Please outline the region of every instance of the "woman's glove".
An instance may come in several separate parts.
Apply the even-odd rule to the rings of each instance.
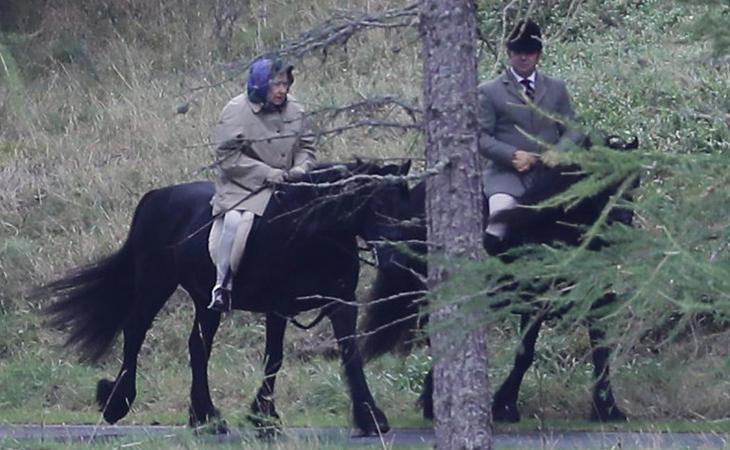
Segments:
[[[266,182],[269,184],[276,184],[281,183],[285,180],[286,172],[280,169],[272,169],[269,173],[266,178]]]
[[[285,176],[285,180],[289,181],[299,179],[305,175],[306,171],[303,167],[299,166],[294,166],[286,172]]]

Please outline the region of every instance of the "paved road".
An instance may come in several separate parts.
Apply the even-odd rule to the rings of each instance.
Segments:
[[[495,448],[566,449],[608,449],[612,448],[629,449],[719,449],[730,448],[730,433],[717,434],[706,433],[586,432],[550,432],[540,433],[499,433],[495,435]],[[0,442],[9,440],[16,441],[30,439],[40,440],[79,441],[99,440],[129,436],[142,437],[168,437],[173,438],[178,435],[186,435],[186,427],[154,426],[28,425],[0,425]],[[350,430],[338,428],[286,428],[285,435],[295,438],[318,438],[321,442],[336,443],[354,447],[363,445],[398,444],[432,444],[434,440],[433,430],[427,429],[401,429],[393,430],[381,438],[377,437],[353,437]],[[253,436],[235,430],[228,435],[206,436],[202,439],[222,442],[239,442]]]

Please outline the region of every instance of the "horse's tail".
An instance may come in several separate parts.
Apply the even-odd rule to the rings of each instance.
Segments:
[[[362,327],[361,352],[365,360],[371,360],[391,351],[398,350],[406,351],[416,339],[416,333],[424,318],[419,312],[423,299],[425,286],[417,274],[402,268],[393,268],[386,270],[378,270],[369,298]]]
[[[56,300],[43,310],[50,318],[48,322],[51,327],[68,328],[69,334],[63,346],[74,346],[79,352],[82,360],[96,361],[107,352],[131,315],[135,302],[134,293],[135,281],[134,254],[131,242],[136,230],[139,213],[149,193],[142,198],[136,209],[127,240],[118,251],[94,263],[76,269],[64,277],[46,284],[37,289],[33,296],[48,298],[52,296]]]

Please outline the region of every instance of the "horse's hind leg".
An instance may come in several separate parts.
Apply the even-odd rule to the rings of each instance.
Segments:
[[[495,394],[493,399],[492,410],[493,417],[495,421],[499,421],[516,422],[520,420],[520,415],[517,407],[517,403],[519,395],[519,390],[525,374],[534,361],[535,349],[535,345],[543,320],[542,316],[537,317],[530,322],[530,316],[525,314],[521,316],[521,328],[523,335],[520,346],[515,357],[513,369]]]
[[[251,412],[249,419],[256,427],[268,434],[269,430],[274,432],[279,425],[279,416],[275,409],[274,392],[276,376],[282,365],[283,357],[283,345],[287,319],[269,312],[266,316],[265,372],[263,381],[250,408]]]
[[[597,327],[593,321],[589,321],[588,325],[594,368],[593,372],[596,379],[592,395],[592,399],[591,420],[604,422],[609,421],[626,421],[628,417],[617,407],[610,383],[609,376],[609,366],[610,350],[603,342],[605,338],[605,332]],[[594,305],[595,309],[615,301],[615,294],[607,294]]]
[[[433,394],[434,390],[433,381],[433,368],[424,376],[422,391],[417,401],[417,405],[422,409],[423,418],[430,420],[434,420],[434,415]]]
[[[353,404],[353,414],[355,425],[366,435],[384,433],[390,429],[387,419],[384,413],[377,407],[367,384],[363,370],[363,361],[357,346],[356,331],[357,308],[349,305],[342,305],[334,310],[329,316],[331,320],[336,338],[340,348],[342,360],[346,377],[349,387]]]
[[[123,329],[124,344],[123,353],[123,363],[115,381],[105,380],[100,380],[97,386],[97,392],[96,399],[103,413],[105,420],[110,423],[116,422],[127,414],[136,396],[136,378],[137,360],[139,352],[147,332],[151,326],[154,318],[176,287],[176,283],[166,280],[163,274],[150,270],[140,270],[136,273],[135,294],[135,305],[126,325]]]
[[[190,394],[191,402],[189,410],[189,425],[194,428],[217,420],[221,415],[212,402],[208,381],[208,374],[207,370],[209,358],[212,350],[213,339],[220,323],[220,313],[207,309],[205,303],[207,299],[205,295],[202,302],[196,302],[195,311],[195,318],[188,342],[192,375],[192,381]],[[227,432],[225,425],[221,422],[215,432]]]

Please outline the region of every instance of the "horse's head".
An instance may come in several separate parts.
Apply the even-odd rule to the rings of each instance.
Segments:
[[[410,169],[410,161],[400,164],[389,164],[383,165],[357,160],[351,168],[357,192],[355,200],[360,207],[357,215],[358,235],[367,242],[399,240],[403,239],[401,223],[410,216],[409,190],[406,177]]]
[[[410,192],[406,178],[410,168],[410,161],[400,164],[377,165],[358,161],[355,172],[364,173],[371,176],[371,180],[363,181],[362,194],[363,207],[359,216],[359,236],[364,239],[372,250],[378,265],[382,270],[384,265],[396,265],[403,264],[406,256],[396,245],[412,238],[407,223],[413,219],[414,213],[410,199]]]
[[[299,216],[302,220],[298,231],[306,233],[353,233],[366,241],[389,240],[396,240],[400,237],[398,223],[410,215],[409,194],[406,176],[410,166],[410,161],[403,164],[382,164],[359,160],[348,163],[323,163],[291,185],[284,188],[286,192],[279,198],[286,199],[285,216],[294,214],[294,221]]]

